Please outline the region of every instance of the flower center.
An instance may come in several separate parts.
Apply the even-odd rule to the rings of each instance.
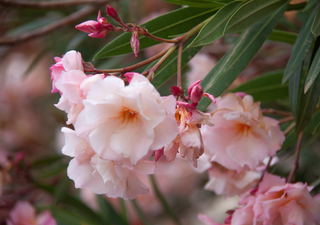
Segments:
[[[135,123],[137,121],[138,117],[138,113],[129,109],[125,107],[124,108],[120,113],[119,117],[117,118],[119,118],[122,125],[125,126],[129,123]]]
[[[247,136],[250,132],[251,127],[246,124],[238,124],[238,131],[242,133],[243,135]]]

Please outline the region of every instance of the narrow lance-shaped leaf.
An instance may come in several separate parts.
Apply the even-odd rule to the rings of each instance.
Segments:
[[[216,9],[209,9],[185,7],[168,13],[160,16],[141,25],[142,26],[148,29],[149,32],[154,35],[163,38],[167,38],[172,35],[180,34],[184,33],[188,31],[211,16],[216,12]],[[105,58],[112,56],[120,55],[125,54],[133,52],[132,51],[130,44],[131,33],[123,33],[103,47],[95,56],[94,59]],[[140,44],[140,50],[144,49],[151,46],[159,43],[159,42],[141,35],[139,38]]]
[[[312,26],[311,30],[312,32],[315,36],[316,37],[320,35],[320,9],[319,6],[315,16]]]
[[[311,28],[312,24],[317,8],[315,8],[309,15],[308,19],[303,26],[300,31],[297,39],[295,44],[293,48],[292,54],[286,67],[282,83],[285,83],[296,71],[304,60],[305,57],[313,41],[313,35],[311,32]]]
[[[281,7],[284,3],[289,2],[286,0],[252,0],[242,5],[233,15],[229,20],[225,28],[224,33],[236,33],[244,30],[252,26],[268,16],[273,13]]]
[[[283,70],[279,71],[275,71],[269,72],[258,77],[252,79],[239,86],[232,90],[232,92],[244,92],[250,95],[252,95],[256,102],[257,101],[274,101],[274,100],[286,98],[288,95],[288,84],[282,85],[281,83],[283,74]]]
[[[301,94],[299,102],[298,111],[296,130],[296,134],[303,130],[310,120],[317,104],[320,92],[320,76],[318,76],[315,80],[314,82],[309,89],[307,93],[302,92],[301,90]],[[313,61],[318,50],[320,46],[320,37],[318,37],[313,49],[313,51],[311,57],[311,61]]]
[[[179,5],[187,5],[193,7],[202,7],[219,8],[223,6],[225,4],[213,1],[201,0],[193,1],[195,0],[164,0],[164,1]]]
[[[282,42],[290,44],[295,44],[296,40],[298,35],[294,33],[285,31],[279,30],[274,29],[271,33],[268,38],[270,40]]]
[[[309,0],[307,4],[303,10],[301,11],[305,12],[313,8],[319,1],[320,0]]]
[[[300,87],[300,82],[303,69],[303,63],[302,63],[299,68],[289,80],[289,98],[290,102],[291,110],[293,114],[295,122],[297,123],[298,109],[299,105]]]
[[[217,96],[221,95],[240,74],[246,67],[255,55],[276,25],[278,21],[281,17],[287,6],[287,2],[279,8],[269,17],[263,20],[250,29],[243,32],[234,45],[223,57],[217,64],[209,73],[206,77],[201,83],[204,87],[204,91]],[[200,102],[199,107],[202,111],[211,103],[204,98]]]
[[[304,90],[305,93],[309,90],[311,86],[314,82],[320,73],[320,48],[319,48],[313,60],[309,71],[306,80]]]
[[[230,17],[235,11],[242,3],[243,2],[237,1],[227,4],[223,7],[214,15],[212,17],[205,25],[200,31],[196,38],[195,39],[188,47],[193,46],[201,46],[209,44],[217,40],[223,36],[224,29]]]

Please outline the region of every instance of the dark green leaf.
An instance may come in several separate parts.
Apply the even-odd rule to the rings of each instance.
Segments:
[[[120,225],[127,225],[127,223],[114,209],[111,205],[104,197],[99,195],[98,198],[100,209],[100,216],[105,224],[109,224],[111,225],[115,224]]]
[[[31,164],[33,168],[43,166],[47,166],[51,164],[59,161],[63,159],[63,156],[61,155],[53,155],[55,156],[51,156],[37,160]]]
[[[311,32],[311,26],[316,12],[315,8],[309,15],[308,19],[303,26],[300,31],[297,39],[296,42],[293,47],[293,51],[285,70],[282,83],[285,83],[297,70],[304,60],[305,57],[313,41],[313,36]]]
[[[319,1],[320,0],[309,0],[306,6],[303,10],[303,12],[305,12],[309,10],[315,6]]]
[[[203,88],[204,86],[204,91],[217,96],[221,95],[229,86],[240,74],[246,67],[255,55],[271,32],[276,25],[280,17],[281,17],[287,6],[287,3],[282,5],[282,7],[277,10],[269,17],[260,22],[250,29],[243,32],[234,45],[223,57],[217,64],[209,73],[202,82]],[[199,106],[201,110],[204,110],[211,102],[203,98],[200,102]]]
[[[252,0],[242,5],[233,15],[229,20],[225,28],[224,33],[236,33],[244,30],[252,26],[257,23],[271,14],[272,14],[281,7],[282,7],[284,3],[289,2],[286,0]]]
[[[177,59],[178,53],[176,50],[158,69],[155,74],[152,84],[157,88],[158,88],[162,85],[171,77],[177,73]],[[184,48],[182,54],[181,62],[181,66],[182,68],[187,65],[188,61],[202,48],[200,47],[191,48],[193,47],[189,48]],[[152,67],[155,63],[152,63],[148,68],[148,69]],[[186,44],[187,45],[192,42],[191,41],[190,39]]]
[[[315,133],[316,130],[320,123],[320,111],[319,109],[315,111],[312,116],[311,119],[305,129],[305,133],[313,133],[311,134]]]
[[[207,9],[186,7],[168,13],[158,17],[143,24],[141,26],[147,28],[149,32],[156,36],[163,38],[168,38],[168,36],[173,35],[184,33],[188,31],[206,19],[213,15],[216,11],[216,9]],[[124,33],[104,46],[95,56],[94,59],[102,58],[106,58],[112,56],[131,53],[132,51],[130,44],[131,33]],[[139,37],[140,43],[140,50],[151,46],[160,43],[152,39],[141,36]]]
[[[281,84],[283,74],[283,70],[280,71],[275,71],[264,74],[258,77],[254,78],[239,86],[232,90],[232,92],[245,92],[251,95],[252,95],[256,102],[257,101],[273,101],[278,99],[285,98],[288,96],[288,84],[282,85]]]
[[[306,80],[304,90],[305,94],[307,92],[316,79],[320,72],[320,48],[319,48],[313,60],[309,71]]]
[[[298,69],[294,74],[289,80],[289,95],[291,110],[293,114],[295,122],[297,123],[298,112],[300,91],[300,83],[301,77],[303,70],[303,62]]]
[[[297,34],[290,32],[279,30],[274,29],[271,33],[268,38],[270,40],[282,42],[290,44],[294,44],[295,43],[297,38]]]
[[[68,190],[70,186],[70,179],[67,177],[66,177],[54,188],[53,197],[53,205],[55,205],[59,204],[64,197],[68,192]]]
[[[61,165],[57,165],[53,167],[46,167],[46,169],[42,171],[40,171],[39,177],[42,178],[46,178],[54,176],[66,170],[68,166],[68,164],[59,164]]]
[[[317,12],[314,19],[311,30],[312,32],[315,36],[316,37],[320,35],[320,8],[318,8]]]
[[[179,5],[187,5],[193,7],[202,7],[215,8],[219,8],[223,6],[224,5],[223,3],[219,3],[214,1],[200,0],[195,1],[193,0],[164,0],[164,1]]]
[[[204,26],[200,31],[196,38],[195,39],[189,46],[201,46],[209,44],[217,40],[223,36],[224,29],[230,17],[235,11],[242,3],[243,2],[236,1],[222,7],[215,15],[214,14],[211,18]]]
[[[51,207],[49,208],[52,213],[52,214],[55,219],[59,224],[68,225],[84,225],[84,224],[100,225],[100,224],[87,218],[80,213],[70,211],[70,210],[55,207]]]

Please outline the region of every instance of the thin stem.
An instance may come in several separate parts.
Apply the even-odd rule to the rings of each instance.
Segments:
[[[150,221],[149,223],[146,217],[142,211],[140,207],[134,198],[132,201],[133,205],[141,220],[144,225],[151,225]]]
[[[153,175],[150,175],[150,177],[152,184],[154,190],[164,209],[169,216],[174,220],[176,224],[181,225],[181,224],[178,218],[173,212],[169,205],[162,194],[158,188],[156,181]]]
[[[287,135],[295,126],[296,125],[295,122],[293,122],[283,131],[285,132],[283,132],[286,137]]]
[[[153,79],[154,74],[156,71],[169,56],[177,49],[178,45],[173,45],[175,46],[170,47],[162,57],[149,71],[148,75],[148,79],[151,80]]]
[[[149,33],[144,33],[146,34],[142,34],[145,36],[160,42],[173,43],[177,43],[180,41],[176,39],[164,39],[153,35]]]
[[[292,113],[290,112],[283,111],[270,108],[266,108],[261,110],[262,112],[262,114],[272,114],[286,116],[292,116]]]
[[[279,119],[279,124],[281,124],[289,122],[294,120],[294,117],[293,116],[289,116],[281,119]]]
[[[84,69],[85,72],[103,73],[112,73],[117,72],[122,73],[129,72],[135,70],[152,62],[166,54],[166,53],[170,48],[167,49],[159,53],[154,56],[143,61],[128,67],[116,69],[105,69],[107,70],[101,69],[95,69],[97,68],[89,69]]]
[[[180,88],[182,88],[181,73],[181,61],[183,48],[183,44],[182,42],[179,46],[178,51],[177,66],[177,86]]]
[[[5,37],[0,39],[0,45],[10,45],[25,41],[39,37],[47,34],[59,28],[71,23],[75,22],[84,17],[89,15],[97,10],[97,5],[89,5],[74,13],[70,15],[43,27],[33,31],[23,33],[15,36],[9,37]]]
[[[271,164],[271,162],[273,158],[273,157],[272,155],[269,159],[268,164],[267,164],[265,169],[264,169],[263,173],[260,178],[260,179],[257,184],[256,187],[258,187],[260,183],[263,179],[265,174],[269,169]]]
[[[111,1],[112,0],[74,0],[54,1],[22,1],[4,0],[0,0],[0,5],[9,6],[20,8],[39,8],[43,9],[47,8],[48,9],[65,7],[76,6],[86,4],[105,4]]]
[[[293,167],[292,167],[289,175],[287,179],[288,184],[289,183],[294,182],[294,178],[295,178],[296,171],[299,167],[299,158],[301,147],[303,135],[303,131],[302,130],[299,134],[296,148],[295,157],[295,161]]]
[[[128,223],[127,214],[126,207],[124,199],[120,198],[119,198],[122,211],[121,213],[123,218],[127,225],[128,224],[130,223]]]

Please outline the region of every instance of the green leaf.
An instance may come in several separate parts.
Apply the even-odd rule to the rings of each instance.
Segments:
[[[305,12],[309,10],[315,6],[319,1],[320,0],[309,0],[307,4],[303,10],[301,11]]]
[[[294,33],[285,31],[279,30],[274,29],[271,33],[268,38],[270,40],[282,42],[290,44],[295,44],[296,40],[298,35]]]
[[[158,17],[143,24],[141,26],[147,28],[150,33],[156,36],[163,38],[168,38],[168,36],[173,35],[184,33],[188,31],[206,19],[213,15],[216,11],[216,9],[207,9],[186,7],[168,13]],[[131,33],[124,33],[119,36],[110,42],[106,45],[95,55],[94,59],[103,58],[130,53],[132,52],[130,44]],[[140,42],[140,50],[151,46],[159,43],[159,42],[141,35],[139,38]]]
[[[289,95],[291,110],[294,117],[295,122],[297,123],[298,112],[300,91],[300,83],[301,77],[303,70],[303,63],[302,63],[299,68],[289,80]]]
[[[59,224],[66,225],[86,225],[84,224],[93,225],[98,225],[100,224],[87,218],[80,213],[74,212],[71,211],[63,208],[51,207],[49,207],[49,209],[52,213],[52,215]]]
[[[314,111],[319,97],[320,91],[320,77],[319,75],[311,86],[308,92],[304,94],[302,91],[301,94],[299,104],[299,108],[298,112],[296,130],[296,134],[303,130],[308,123]]]
[[[99,195],[98,198],[98,200],[100,208],[100,216],[102,219],[104,223],[102,224],[111,224],[111,225],[115,224],[120,225],[127,225],[127,222],[123,220],[123,219],[114,209],[111,205],[104,197]]]
[[[222,94],[229,86],[240,74],[246,67],[255,55],[271,32],[276,25],[278,21],[287,7],[287,3],[282,5],[282,7],[277,10],[269,17],[260,22],[250,29],[243,32],[234,45],[222,58],[217,64],[209,73],[201,83],[204,87],[204,91],[214,95],[216,97]],[[199,102],[199,109],[204,110],[211,102],[204,98]]]
[[[168,58],[158,69],[155,74],[152,84],[157,88],[161,87],[170,77],[174,76],[177,72],[177,59],[178,53],[176,50],[172,55],[168,57]],[[182,68],[187,65],[190,59],[191,59],[200,51],[201,47],[197,47],[193,48],[184,48],[182,52],[181,65]],[[185,45],[187,46],[193,40],[189,40]],[[155,62],[149,66],[148,69],[149,69],[157,62]]]
[[[315,16],[311,29],[312,32],[315,36],[316,37],[320,35],[320,8],[318,8],[318,9]]]
[[[304,91],[306,93],[314,82],[318,76],[320,72],[320,48],[319,48],[313,60],[309,71],[307,76],[305,84]]]
[[[201,46],[209,44],[217,40],[223,36],[224,29],[230,17],[235,11],[235,10],[243,3],[239,1],[235,1],[221,8],[216,14],[212,16],[210,20],[204,25],[195,39],[188,47],[193,46],[193,47],[197,46]]]
[[[66,177],[54,188],[53,197],[53,205],[55,205],[59,204],[64,197],[68,192],[68,190],[70,186],[70,179],[67,177]]]
[[[55,156],[51,156],[44,158],[42,158],[37,160],[32,163],[32,168],[44,166],[48,166],[49,165],[57,162],[63,159],[65,157],[61,155],[53,155]]]
[[[320,123],[320,109],[317,109],[313,114],[310,121],[309,122],[305,129],[305,133],[310,134],[308,133],[314,134],[316,131]]]
[[[224,33],[236,33],[244,30],[252,26],[276,11],[281,7],[282,7],[284,3],[289,2],[286,0],[252,0],[242,5],[233,15],[229,20],[225,28]]]
[[[187,5],[193,7],[202,7],[215,8],[219,8],[223,6],[224,5],[223,3],[219,3],[214,1],[200,0],[195,1],[193,0],[162,0],[164,1],[175,4],[180,5]]]
[[[280,71],[275,71],[264,74],[258,77],[254,78],[239,86],[233,89],[231,92],[245,92],[251,95],[252,95],[256,102],[257,101],[273,101],[279,99],[286,98],[288,95],[288,84],[282,85],[281,84],[283,74],[283,70]]]
[[[293,51],[285,70],[282,83],[285,83],[297,70],[303,61],[313,41],[313,36],[311,32],[311,27],[316,10],[315,8],[309,15],[308,19],[303,26],[300,31],[297,39],[296,42],[293,47]]]

